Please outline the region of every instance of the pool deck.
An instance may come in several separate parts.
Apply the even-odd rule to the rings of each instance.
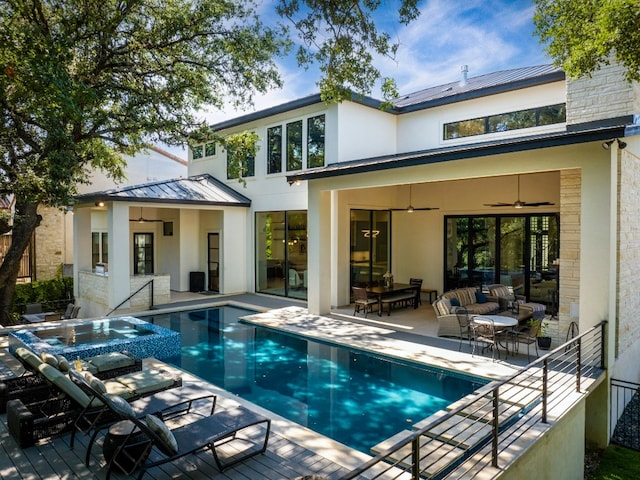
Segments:
[[[336,309],[328,316],[309,315],[304,304],[289,299],[257,295],[211,296],[192,294],[177,295],[175,301],[165,308],[191,308],[227,302],[256,306],[268,311],[252,316],[248,321],[318,339],[349,345],[411,360],[488,378],[494,378],[512,372],[514,368],[525,363],[526,356],[510,357],[494,362],[489,358],[477,355],[471,356],[466,344],[462,345],[463,352],[458,352],[459,341],[434,337],[436,325],[432,307],[426,302],[419,308],[394,311],[390,317],[371,315],[367,319],[352,317],[353,309],[348,306]],[[250,459],[220,473],[208,452],[188,456],[165,467],[152,469],[144,478],[155,479],[182,478],[202,479],[209,478],[241,480],[263,480],[292,479],[301,475],[318,474],[330,479],[337,478],[364,462],[368,457],[230,394],[185,372],[181,372],[185,383],[196,383],[218,395],[218,408],[228,408],[242,404],[272,419],[272,431],[266,453]],[[85,439],[80,435],[80,446],[73,450],[69,450],[69,435],[65,435],[26,449],[20,449],[7,431],[6,415],[0,415],[0,479],[105,479],[105,464],[99,448],[95,449],[91,469],[84,466]],[[0,348],[0,376],[18,373],[19,362],[8,357],[5,348]],[[113,479],[128,478],[121,475],[113,475]]]

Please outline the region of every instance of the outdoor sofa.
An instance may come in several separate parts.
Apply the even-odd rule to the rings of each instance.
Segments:
[[[437,335],[444,337],[459,337],[460,333],[457,317],[455,312],[457,307],[463,307],[467,309],[470,314],[480,315],[493,314],[498,312],[500,307],[499,303],[488,298],[475,287],[466,287],[445,292],[432,304],[438,321],[438,328]]]

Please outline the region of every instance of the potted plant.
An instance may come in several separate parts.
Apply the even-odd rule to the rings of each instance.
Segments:
[[[548,324],[546,324],[543,319],[540,323],[540,327],[538,331],[537,338],[538,348],[544,350],[550,349],[552,338],[547,335],[548,328]],[[534,322],[536,322],[539,320],[532,319],[528,322],[533,326]]]

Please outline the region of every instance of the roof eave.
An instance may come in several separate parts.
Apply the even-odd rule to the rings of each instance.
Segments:
[[[606,140],[613,138],[623,137],[628,134],[626,125],[619,125],[587,130],[575,130],[535,136],[511,138],[495,142],[489,142],[481,144],[470,144],[388,156],[356,160],[349,162],[331,164],[327,166],[295,174],[287,175],[287,182],[294,182],[300,180],[311,180],[394,169],[464,159],[474,158],[546,148]]]

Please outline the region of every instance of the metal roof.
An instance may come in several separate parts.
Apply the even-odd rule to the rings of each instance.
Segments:
[[[441,105],[504,92],[557,81],[564,80],[565,74],[562,70],[552,65],[541,65],[500,71],[474,77],[469,77],[464,85],[459,81],[449,83],[428,88],[399,97],[390,102],[395,106],[385,111],[392,114],[400,114]],[[265,109],[220,122],[210,126],[214,131],[218,131],[248,123],[318,103],[322,102],[320,94],[314,94]],[[383,102],[367,96],[354,94],[351,99],[352,102],[379,109]]]
[[[552,65],[539,65],[541,66],[526,67],[495,72],[475,77],[470,77],[464,82],[458,81],[425,89],[400,97],[392,102],[400,113],[448,103],[452,103],[464,100],[547,83],[564,80],[565,74],[562,70]]]
[[[75,198],[78,203],[102,201],[119,201],[165,203],[170,203],[249,207],[251,204],[251,200],[209,174],[202,174],[197,176],[159,181],[123,187],[80,195]]]

